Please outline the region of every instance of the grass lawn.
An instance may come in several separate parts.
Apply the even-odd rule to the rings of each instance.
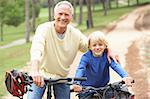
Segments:
[[[0,83],[1,81],[0,88],[0,99],[1,99],[2,96],[6,94],[8,94],[8,92],[5,87],[4,79],[6,71],[8,71],[14,69],[14,68],[19,69],[26,65],[26,62],[30,61],[29,60],[29,52],[30,44],[24,44],[24,45],[12,47],[7,49],[0,49]]]

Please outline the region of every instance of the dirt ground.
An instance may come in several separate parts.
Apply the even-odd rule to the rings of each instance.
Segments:
[[[133,85],[133,89],[135,93],[136,99],[150,99],[150,77],[147,75],[150,75],[150,29],[150,5],[146,5],[148,6],[143,6],[136,9],[132,12],[129,14],[122,17],[119,21],[115,22],[106,28],[104,31],[107,32],[107,37],[109,41],[111,49],[119,52],[120,56],[121,64],[127,71],[135,80],[135,84]],[[71,67],[71,70],[69,76],[73,76],[75,73],[76,68],[74,67],[78,64],[82,53],[78,53],[74,62]],[[111,75],[111,80],[112,82],[116,80],[120,79],[118,75],[116,75],[112,70]],[[9,94],[2,99],[16,99],[18,98],[11,97]],[[76,94],[72,94],[72,99],[77,99],[77,97],[73,96]],[[148,67],[149,65],[149,69]]]
[[[125,67],[125,68],[128,72],[135,80],[135,85],[134,83],[133,88],[136,98],[137,99],[150,99],[150,77],[147,75],[150,75],[150,53],[150,31],[150,5],[146,5],[148,6],[138,8],[134,11],[124,19],[122,20],[126,20],[126,22],[117,24],[117,25],[121,25],[122,28],[125,28],[129,30],[127,31],[125,30],[121,31],[115,28],[118,28],[116,27],[109,33],[112,33],[112,31],[117,32],[118,32],[120,36],[122,31],[123,32],[126,31],[126,34],[129,33],[128,35],[124,35],[125,42],[129,41],[127,46],[126,45],[127,51],[121,51],[126,53],[122,56],[124,56],[124,62],[126,63],[123,63]],[[125,43],[121,42],[120,47],[123,47]],[[132,38],[132,39],[129,40],[129,38]],[[131,33],[133,34],[135,35],[131,35]],[[135,36],[133,38],[131,36]],[[123,39],[122,37],[121,39]],[[133,21],[134,20],[136,21]],[[124,24],[126,25],[123,25]],[[130,26],[127,26],[128,25]]]
[[[143,16],[141,15],[137,21],[135,23],[135,28],[140,31],[143,31],[143,36],[136,40],[130,45],[128,49],[128,53],[124,56],[126,56],[126,66],[125,66],[130,75],[135,79],[135,83],[133,87],[135,93],[136,99],[150,99],[150,77],[147,75],[150,75],[150,61],[149,63],[150,57],[150,45],[149,47],[150,42],[150,7],[147,6],[147,7],[149,10],[146,10],[146,8],[142,8],[145,10],[143,11],[147,11]],[[141,16],[141,20],[140,18]]]

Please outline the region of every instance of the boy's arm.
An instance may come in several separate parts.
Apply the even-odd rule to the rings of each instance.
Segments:
[[[111,64],[110,65],[112,69],[116,72],[123,78],[128,76],[128,74],[121,66],[121,65],[115,62],[113,61],[115,60],[111,60]]]
[[[112,60],[111,61],[111,68],[119,74],[123,79],[122,80],[126,82],[124,83],[128,86],[132,86],[133,78],[129,76],[127,72],[122,68],[120,64],[116,63]]]
[[[75,77],[83,77],[85,73],[86,69],[86,67],[88,62],[87,58],[88,59],[85,55],[83,55],[80,62],[78,67],[76,71]],[[79,84],[80,84],[80,82],[76,82]]]
[[[83,77],[86,69],[87,63],[87,59],[85,55],[83,55],[81,59],[80,63],[76,71],[75,77]],[[73,86],[72,84],[72,88],[74,92],[78,92],[82,91],[82,87],[80,85],[80,81],[75,81]]]

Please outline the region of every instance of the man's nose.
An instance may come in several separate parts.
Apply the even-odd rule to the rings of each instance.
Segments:
[[[64,14],[60,17],[63,19],[65,19],[65,15]]]

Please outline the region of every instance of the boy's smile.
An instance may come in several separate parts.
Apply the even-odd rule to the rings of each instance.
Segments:
[[[90,49],[92,52],[94,56],[101,56],[104,51],[106,47],[106,45],[104,43],[96,41],[97,42],[93,42],[91,41],[90,45]]]

